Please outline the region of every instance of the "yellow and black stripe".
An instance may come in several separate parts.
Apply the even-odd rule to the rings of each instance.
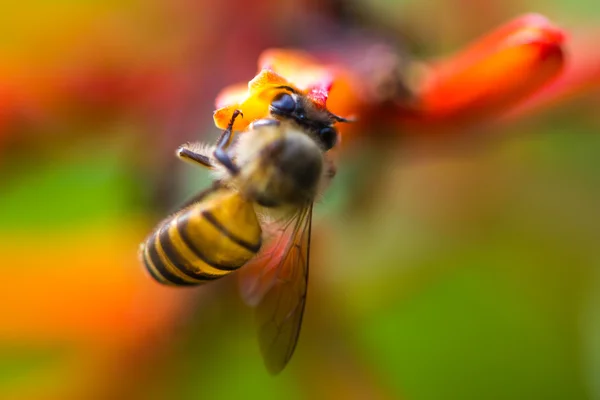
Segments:
[[[252,203],[245,200],[236,192],[225,189],[220,189],[182,210],[160,224],[141,246],[141,258],[151,276],[162,284],[185,286],[200,284],[220,278],[241,267],[259,251],[261,246],[261,229]]]

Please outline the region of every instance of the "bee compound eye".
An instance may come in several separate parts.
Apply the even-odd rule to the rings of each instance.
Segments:
[[[271,101],[271,106],[278,111],[286,113],[290,113],[294,111],[296,107],[296,102],[291,94],[285,93],[280,93]]]
[[[337,132],[334,128],[330,127],[324,127],[326,128],[322,128],[319,132],[319,137],[326,150],[328,150],[334,147],[337,141]]]

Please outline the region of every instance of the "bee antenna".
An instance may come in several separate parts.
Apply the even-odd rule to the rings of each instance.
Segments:
[[[336,122],[351,123],[356,122],[357,120],[356,118],[352,117],[348,118],[344,118],[339,116],[332,113],[330,113],[331,118],[335,120]]]

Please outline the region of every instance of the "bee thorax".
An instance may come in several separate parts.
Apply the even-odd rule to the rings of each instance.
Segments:
[[[256,166],[248,182],[247,193],[263,206],[272,207],[288,204],[302,204],[314,198],[323,174],[323,153],[313,140],[306,135],[300,133],[284,135],[272,141],[262,148]]]

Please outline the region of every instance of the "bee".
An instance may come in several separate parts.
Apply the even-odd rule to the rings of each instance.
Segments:
[[[269,105],[269,117],[253,121],[247,130],[233,139],[233,126],[236,118],[244,115],[237,109],[214,147],[201,144],[185,144],[177,149],[176,155],[183,160],[211,169],[215,176],[213,185],[182,206],[179,210],[160,223],[140,247],[140,256],[149,274],[160,283],[179,286],[201,285],[227,275],[244,266],[240,272],[241,293],[246,303],[256,308],[259,343],[265,364],[270,373],[277,374],[286,366],[294,352],[299,335],[305,306],[308,280],[313,204],[335,174],[335,168],[327,153],[338,141],[338,133],[333,124],[348,121],[315,104],[303,94],[288,86],[279,86]],[[263,246],[263,237],[271,239],[269,246]]]

